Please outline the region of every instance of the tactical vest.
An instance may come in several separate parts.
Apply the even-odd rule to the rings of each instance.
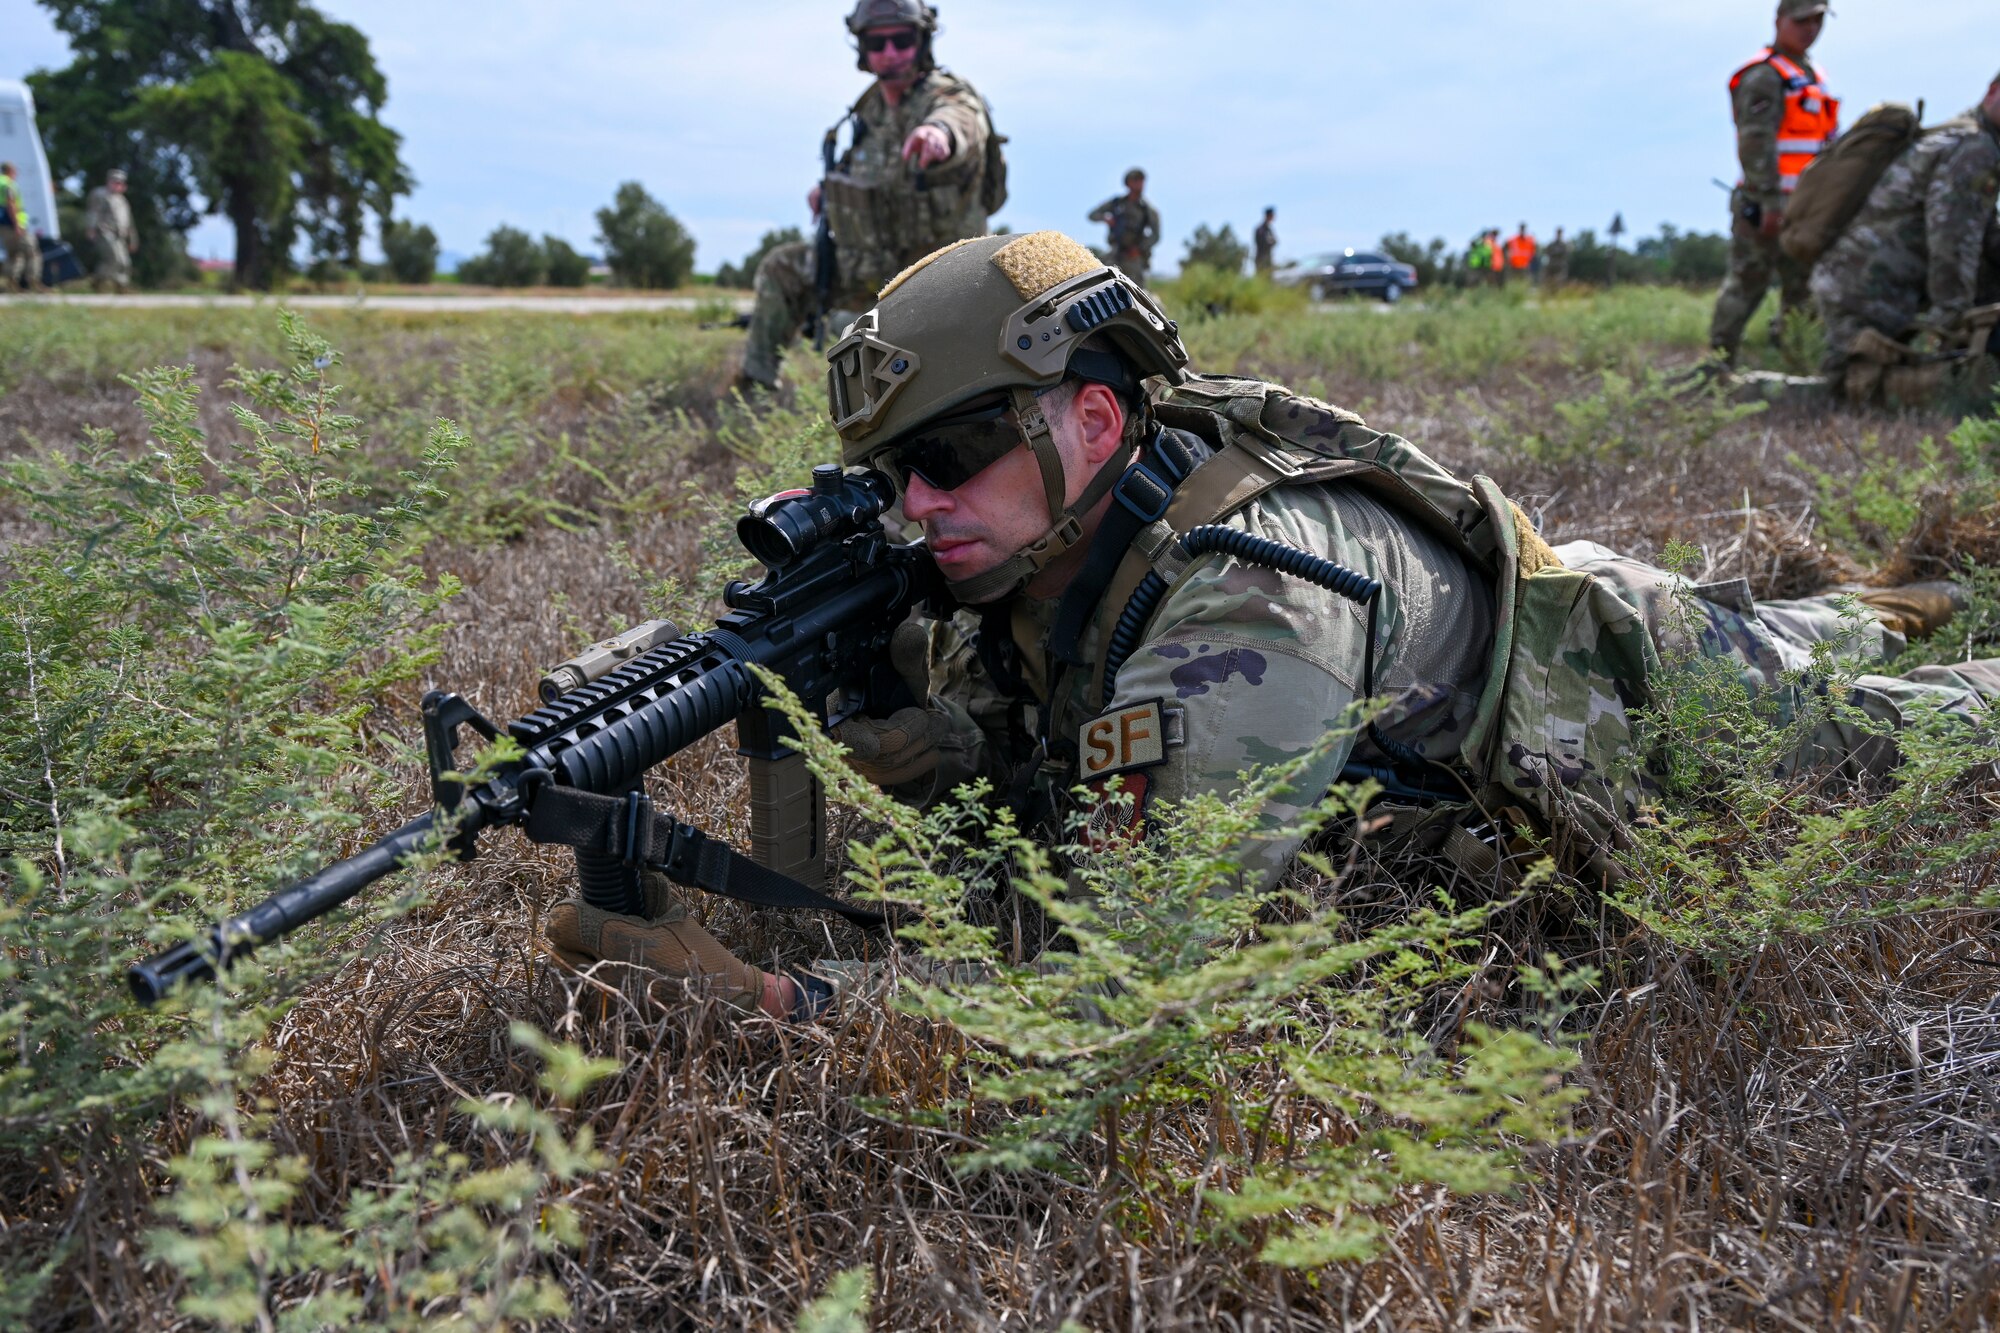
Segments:
[[[1793,191],[1805,169],[1838,135],[1840,102],[1825,90],[1822,77],[1769,47],[1736,71],[1728,85],[1733,96],[1748,71],[1768,63],[1782,78],[1785,96],[1784,113],[1778,132],[1777,146],[1780,189],[1787,194]]]
[[[987,219],[985,181],[995,133],[988,115],[989,151],[953,166],[906,172],[893,179],[868,179],[854,173],[852,147],[822,184],[821,199],[836,244],[842,294],[872,297],[897,274],[921,258],[955,241],[984,233]],[[934,96],[939,90],[970,86],[943,69],[932,70],[907,96]],[[868,94],[849,111],[858,133],[872,132],[858,116]]]
[[[23,231],[28,229],[29,219],[25,206],[24,196],[16,183],[0,176],[0,217],[8,226]]]
[[[1188,561],[1174,550],[1177,535],[1220,521],[1279,487],[1334,484],[1359,486],[1391,510],[1440,534],[1493,580],[1496,630],[1492,658],[1470,732],[1451,766],[1491,822],[1504,830],[1521,824],[1547,836],[1565,867],[1601,880],[1616,877],[1611,851],[1627,844],[1626,826],[1641,813],[1642,781],[1631,712],[1647,702],[1660,659],[1639,613],[1597,578],[1558,565],[1522,515],[1487,477],[1461,481],[1402,439],[1374,431],[1352,414],[1265,382],[1199,375],[1153,405],[1160,424],[1195,435],[1215,451],[1161,499],[1158,516],[1139,530],[1104,589],[1094,615],[1100,629],[1119,616],[1149,569],[1169,584],[1165,604],[1201,561]],[[1045,734],[1059,738],[1086,719],[1057,715],[1046,723]],[[1102,633],[1089,679],[1096,681],[1104,666]],[[1038,696],[1050,701],[1051,680],[1033,681]],[[1035,653],[1037,646],[1016,640],[1016,650]]]

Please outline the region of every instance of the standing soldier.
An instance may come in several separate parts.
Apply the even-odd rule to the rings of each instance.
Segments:
[[[1990,283],[1994,256],[2000,255],[2000,222],[1994,211],[2000,196],[2000,77],[1996,77],[1981,102],[1963,115],[1929,131],[1905,149],[1874,186],[1862,211],[1821,259],[1810,283],[1829,336],[1826,368],[1836,391],[1848,390],[1848,370],[1871,341],[1877,350],[1913,335],[1929,335],[1942,347],[1964,346],[1968,311],[1995,293],[1982,290],[1982,269]],[[1849,397],[1867,396],[1865,364]]]
[[[85,233],[95,247],[96,265],[93,275],[93,287],[101,291],[106,285],[121,293],[131,287],[131,254],[136,249],[137,239],[130,205],[126,197],[126,173],[121,169],[111,169],[104,184],[92,190],[86,202]]]
[[[1837,137],[1839,101],[1828,94],[1822,78],[1807,61],[1806,53],[1821,33],[1828,7],[1824,0],[1780,0],[1774,42],[1732,75],[1730,87],[1742,178],[1731,195],[1732,233],[1729,274],[1715,307],[1710,338],[1712,348],[1733,364],[1749,321],[1776,276],[1781,288],[1780,319],[1806,308],[1810,268],[1785,256],[1778,239],[1787,203],[1803,169]]]
[[[1571,249],[1563,229],[1559,227],[1553,239],[1543,250],[1543,282],[1550,287],[1559,286],[1567,282]]]
[[[876,77],[842,123],[851,126],[852,145],[834,162],[830,150],[840,125],[828,133],[828,176],[808,194],[808,206],[821,225],[824,244],[794,243],[769,252],[754,276],[755,299],[740,388],[776,388],[782,351],[816,317],[834,333],[875,300],[875,293],[906,267],[945,244],[986,233],[988,218],[1005,202],[1005,171],[988,110],[971,84],[935,64],[932,49],[938,14],[922,0],[859,0],[846,25],[856,42],[859,69]],[[830,259],[829,272],[822,272],[816,252]]]
[[[1254,263],[1256,275],[1269,277],[1275,267],[1274,257],[1277,240],[1274,229],[1275,209],[1268,206],[1264,211],[1263,220],[1254,233],[1255,256]]]
[[[1125,174],[1126,193],[1107,200],[1089,214],[1088,221],[1106,223],[1108,230],[1107,245],[1112,262],[1142,287],[1147,285],[1151,254],[1160,237],[1161,225],[1157,211],[1144,197],[1146,174],[1135,166]]]
[[[7,290],[41,289],[39,250],[26,209],[25,198],[19,186],[16,165],[11,162],[0,163],[0,251],[4,251],[4,264],[0,264],[0,280]]]
[[[1538,242],[1529,232],[1527,223],[1521,222],[1516,236],[1507,240],[1504,249],[1507,270],[1514,276],[1525,279],[1529,274],[1538,251]]]

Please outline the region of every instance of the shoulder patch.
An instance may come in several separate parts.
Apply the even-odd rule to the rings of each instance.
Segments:
[[[1121,706],[1083,723],[1078,732],[1079,776],[1084,782],[1165,763],[1169,746],[1185,744],[1183,709],[1166,709],[1160,699]]]

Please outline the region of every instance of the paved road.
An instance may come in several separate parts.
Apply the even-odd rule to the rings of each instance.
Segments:
[[[10,305],[48,305],[135,308],[244,308],[284,306],[301,309],[346,309],[427,313],[521,311],[574,315],[695,310],[712,302],[708,299],[681,295],[553,296],[466,295],[462,296],[402,295],[353,296],[349,295],[295,295],[287,296],[136,294],[122,296],[85,294],[55,294],[44,296],[0,296],[0,309]],[[749,313],[749,300],[737,298],[728,302],[737,313]]]

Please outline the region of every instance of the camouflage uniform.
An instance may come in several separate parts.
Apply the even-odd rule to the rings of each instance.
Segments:
[[[1108,229],[1107,246],[1112,262],[1142,287],[1147,285],[1152,254],[1161,234],[1161,221],[1157,210],[1142,196],[1135,199],[1127,192],[1107,200],[1089,214],[1088,221],[1105,223]]]
[[[1255,250],[1254,269],[1258,275],[1269,275],[1275,267],[1275,249],[1277,242],[1275,231],[1269,221],[1261,223],[1256,229],[1253,237]]]
[[[1966,310],[1991,296],[1992,257],[2000,251],[2000,223],[1996,223],[1995,204],[2000,195],[2000,130],[1978,109],[1927,132],[1895,161],[1874,188],[1862,212],[1821,259],[1810,284],[1829,334],[1828,373],[1841,376],[1857,339],[1869,328],[1899,342],[1913,330],[1930,329],[1947,335]]]
[[[1758,224],[1766,213],[1784,208],[1787,196],[1780,182],[1778,137],[1785,110],[1784,80],[1768,62],[1746,70],[1731,98],[1743,181],[1730,195],[1732,225],[1729,273],[1717,301],[1711,324],[1710,345],[1734,359],[1748,324],[1775,278],[1781,287],[1780,319],[1809,308],[1811,268],[1787,257],[1776,237],[1764,238]],[[1801,56],[1794,61],[1811,75],[1813,67]]]
[[[130,254],[137,240],[130,204],[123,193],[111,190],[107,184],[91,190],[87,200],[84,227],[95,248],[96,264],[93,275],[93,285],[101,288],[107,285],[120,292],[129,290],[132,279]]]
[[[988,214],[982,202],[986,154],[992,129],[985,104],[969,83],[941,68],[928,71],[893,108],[876,85],[868,90],[849,114],[854,141],[823,188],[821,205],[832,221],[839,277],[830,301],[833,331],[873,303],[875,292],[899,271],[942,245],[986,233]],[[809,241],[774,248],[761,262],[754,279],[755,297],[743,374],[761,384],[776,385],[781,353],[817,312],[814,248]],[[909,134],[925,123],[942,127],[951,139],[952,156],[922,172],[914,172],[900,154]]]
[[[1780,672],[1807,667],[1813,643],[1832,638],[1847,663],[1876,663],[1901,648],[1901,638],[1831,598],[1755,605],[1742,582],[1693,589],[1691,637],[1669,575],[1585,542],[1531,560],[1517,510],[1512,533],[1497,530],[1478,493],[1402,439],[1370,430],[1353,415],[1271,385],[1201,376],[1166,395],[1163,413],[1205,439],[1303,442],[1310,453],[1372,462],[1377,472],[1348,481],[1278,486],[1220,522],[1315,552],[1382,582],[1374,689],[1393,701],[1379,724],[1390,742],[1432,760],[1493,769],[1502,804],[1595,810],[1590,836],[1602,852],[1615,824],[1638,813],[1640,776],[1595,772],[1632,742],[1627,706],[1644,698],[1661,661],[1690,653],[1726,660],[1751,691],[1790,703]],[[1047,650],[1058,603],[1019,595],[983,624],[969,613],[933,627],[932,692],[955,719],[953,781],[975,772],[1020,791],[1024,772],[1051,798],[1090,776],[1093,723],[1105,723],[1113,750],[1123,721],[1162,733],[1133,766],[1112,768],[1140,804],[1235,789],[1242,769],[1298,757],[1343,724],[1345,711],[1363,692],[1366,609],[1324,588],[1231,557],[1198,559],[1172,588],[1141,643],[1118,672],[1110,707],[1100,710],[1093,671],[1052,661]],[[1873,716],[1892,720],[1920,700],[1971,715],[2000,695],[2000,661],[1856,679],[1856,697]],[[1297,782],[1297,799],[1270,808],[1273,821],[1297,814],[1353,762],[1380,768],[1390,761],[1367,736],[1345,741],[1313,761]],[[1812,736],[1805,759],[1881,772],[1894,750],[1852,728],[1828,723]],[[1021,689],[1002,682],[976,638],[1000,622],[1009,625]],[[1271,839],[1248,848],[1246,867],[1273,878],[1299,848]],[[1091,664],[1120,608],[1099,605],[1076,655]],[[1538,694],[1521,682],[1560,678],[1554,664],[1587,660],[1580,673]],[[1506,609],[1491,563],[1521,574]],[[897,794],[927,800],[949,783]]]
[[[1542,280],[1547,286],[1558,286],[1567,283],[1571,250],[1570,244],[1559,236],[1542,250],[1543,273]]]

